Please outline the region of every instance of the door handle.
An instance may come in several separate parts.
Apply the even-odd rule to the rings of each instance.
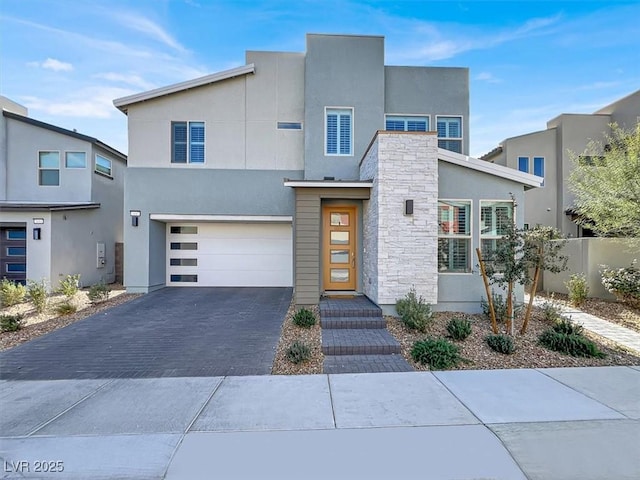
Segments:
[[[352,251],[351,253],[352,259],[352,268],[355,268],[355,252]]]

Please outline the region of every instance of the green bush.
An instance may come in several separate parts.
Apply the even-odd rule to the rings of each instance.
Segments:
[[[26,289],[24,285],[4,278],[0,282],[0,306],[9,307],[23,302],[26,295]]]
[[[580,325],[572,322],[570,318],[568,318],[561,316],[551,328],[554,331],[558,333],[570,335],[583,335],[583,327]]]
[[[2,332],[13,332],[21,329],[23,325],[24,317],[22,314],[16,314],[14,315],[0,315],[0,328]]]
[[[67,275],[64,279],[60,281],[59,287],[57,291],[65,296],[69,300],[73,298],[77,293],[79,289],[79,285],[80,273],[75,275]]]
[[[417,362],[429,366],[431,370],[445,370],[455,367],[462,359],[460,356],[460,350],[458,346],[443,338],[429,338],[415,342],[411,350],[411,357]]]
[[[506,297],[498,293],[495,293],[492,289],[492,295],[494,311],[497,323],[506,323],[507,317],[507,308]],[[481,307],[484,314],[487,318],[490,318],[490,310],[488,301],[483,297],[481,300]],[[514,317],[518,316],[522,309],[522,305],[513,304],[513,311]]]
[[[302,308],[293,314],[292,322],[299,327],[308,328],[316,324],[316,318],[312,311],[305,308]]]
[[[422,332],[426,332],[432,322],[432,312],[431,305],[425,302],[422,296],[418,297],[415,289],[412,287],[405,297],[396,301],[396,308],[401,320],[408,328]]]
[[[44,279],[38,282],[28,280],[27,285],[27,289],[29,300],[34,307],[37,313],[42,313],[46,310],[48,302],[48,295],[46,279],[45,281]]]
[[[541,308],[544,317],[547,322],[555,322],[562,317],[562,310],[560,306],[554,302],[553,296],[550,300],[546,300],[542,303]]]
[[[604,358],[605,354],[599,350],[595,343],[582,335],[568,334],[556,332],[552,329],[547,329],[539,336],[539,341],[541,345],[550,350],[577,357],[587,357]]]
[[[633,307],[640,309],[640,270],[636,266],[636,260],[634,260],[629,267],[615,269],[611,269],[605,266],[601,272],[602,283],[609,292],[615,295],[618,300],[628,304]]]
[[[585,275],[583,273],[579,274],[572,274],[569,279],[565,284],[569,293],[568,297],[571,304],[576,307],[580,307],[588,297],[589,289]]]
[[[471,322],[465,319],[455,318],[450,320],[447,326],[447,330],[449,334],[454,340],[458,340],[460,341],[466,339],[470,335],[472,331]]]
[[[77,311],[77,307],[69,302],[65,302],[58,304],[55,309],[58,314],[61,315],[66,315],[74,313]]]
[[[109,298],[110,290],[111,290],[109,286],[101,282],[102,283],[95,284],[90,287],[87,295],[89,300],[92,304],[96,304],[105,301]]]
[[[309,347],[304,343],[300,341],[295,341],[286,349],[286,358],[290,361],[295,364],[299,364],[308,361],[311,357],[311,351]]]
[[[507,335],[501,334],[495,335],[488,335],[485,340],[490,348],[495,351],[499,353],[505,354],[509,354],[514,353],[516,349],[515,344],[512,337]]]

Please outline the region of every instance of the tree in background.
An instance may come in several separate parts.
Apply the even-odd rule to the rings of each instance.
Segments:
[[[617,124],[611,124],[611,134],[606,134],[603,141],[590,141],[584,153],[580,155],[572,154],[571,157],[574,167],[568,179],[569,186],[575,195],[575,213],[579,216],[578,223],[592,230],[599,236],[618,237],[640,237],[640,123],[632,130],[621,129]]]

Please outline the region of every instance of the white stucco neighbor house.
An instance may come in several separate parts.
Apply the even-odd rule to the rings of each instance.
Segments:
[[[389,310],[412,287],[437,309],[478,311],[484,285],[475,267],[474,250],[479,245],[489,248],[502,234],[507,221],[514,217],[521,226],[525,190],[540,186],[542,178],[469,157],[469,79],[467,68],[389,66],[384,64],[384,37],[308,34],[305,52],[247,52],[244,66],[114,100],[115,106],[128,116],[129,155],[125,186],[125,211],[132,219],[124,222],[125,284],[129,292],[146,292],[167,286],[293,286],[296,305],[314,305],[326,293],[363,294]]]
[[[116,281],[116,244],[122,242],[123,206],[123,185],[126,156],[95,138],[39,121],[28,116],[27,109],[4,97],[0,97],[2,112],[0,116],[0,277],[21,282],[46,279],[52,288],[56,288],[59,280],[70,274],[81,274],[81,285]]]

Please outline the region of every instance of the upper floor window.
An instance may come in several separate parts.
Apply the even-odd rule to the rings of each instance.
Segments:
[[[172,122],[172,148],[171,163],[204,163],[205,159],[205,126],[204,122]]]
[[[537,176],[545,178],[544,177],[544,165],[545,161],[544,157],[534,157],[533,160],[533,174]]]
[[[277,122],[277,128],[281,130],[302,130],[302,123],[300,122]]]
[[[325,145],[326,155],[352,155],[353,108],[342,109],[326,108],[326,143]]]
[[[38,177],[39,185],[44,186],[59,186],[60,182],[60,153],[56,151],[41,151],[39,154],[39,160],[38,169],[39,167]]]
[[[99,155],[96,155],[95,168],[95,172],[103,174],[112,177],[112,162],[108,159]]]
[[[73,169],[76,168],[86,168],[86,152],[65,152],[65,168],[69,168]]]
[[[438,147],[462,154],[462,117],[456,116],[438,116],[437,119]]]
[[[438,271],[442,273],[471,273],[471,201],[465,200],[460,201],[446,200],[438,200]]]
[[[421,132],[425,132],[429,130],[429,116],[404,116],[386,115],[385,128],[388,131],[398,131]]]
[[[525,156],[519,156],[518,159],[518,170],[522,172],[528,173],[529,171],[529,157]]]

